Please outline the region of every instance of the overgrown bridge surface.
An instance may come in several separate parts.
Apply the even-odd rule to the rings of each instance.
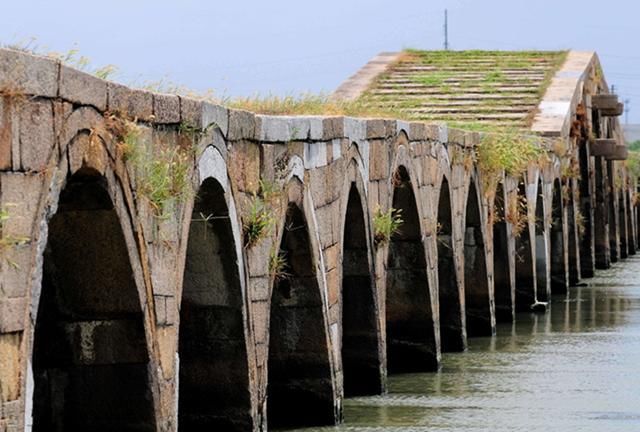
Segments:
[[[337,117],[269,117],[171,95],[154,94],[103,81],[48,59],[0,49],[0,255],[0,431],[35,430],[149,431],[200,430],[214,426],[221,430],[265,430],[270,427],[339,423],[344,396],[384,392],[387,373],[438,370],[442,352],[465,350],[467,337],[494,334],[496,321],[506,321],[573,284],[637,250],[636,179],[629,178],[617,148],[602,149],[604,144],[624,147],[618,122],[611,112],[592,102],[607,92],[596,54],[570,52],[543,97],[531,130],[543,136],[544,155],[530,162],[522,173],[489,172],[475,159],[482,135],[428,123]],[[385,236],[389,209],[401,210],[400,231]]]

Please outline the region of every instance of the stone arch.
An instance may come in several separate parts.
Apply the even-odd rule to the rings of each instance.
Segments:
[[[44,255],[42,285],[35,328],[33,351],[33,430],[105,431],[120,430],[156,431],[154,406],[150,380],[150,362],[138,285],[129,258],[137,254],[128,250],[125,231],[121,225],[118,212],[110,194],[107,179],[94,169],[84,167],[71,176],[60,195],[57,211],[48,224],[49,234]]]
[[[436,344],[427,269],[425,249],[422,239],[421,222],[412,181],[405,166],[400,165],[393,175],[393,190],[392,207],[401,211],[403,223],[399,231],[392,235],[388,247],[386,294],[386,338],[388,369],[390,373],[435,370],[438,365],[438,355]]]
[[[503,183],[501,182],[497,185],[493,208],[494,213],[493,228],[493,263],[494,289],[496,316],[497,321],[511,322],[514,318],[514,295],[512,287],[512,283],[509,254],[509,233],[505,213],[506,197]]]
[[[438,281],[440,329],[441,346],[443,351],[463,351],[466,347],[466,334],[465,321],[463,316],[460,292],[456,270],[454,249],[452,209],[451,202],[451,194],[447,178],[443,176],[440,189],[439,196],[437,222]]]
[[[551,292],[555,294],[566,294],[568,287],[567,268],[566,264],[567,260],[567,255],[565,247],[564,218],[564,202],[562,194],[562,187],[559,179],[555,179],[553,186],[553,192],[551,214],[550,239],[550,252]]]
[[[344,382],[344,391],[346,396],[380,394],[384,389],[381,359],[379,322],[374,280],[373,259],[371,253],[371,244],[365,203],[362,198],[361,189],[356,181],[352,181],[348,191],[348,198],[344,218],[342,242],[342,342],[341,347]]]
[[[494,333],[495,326],[491,311],[491,299],[486,257],[486,253],[483,226],[484,222],[481,213],[480,197],[474,181],[473,176],[470,181],[466,205],[465,216],[464,249],[465,302],[467,335],[471,336],[490,335]]]
[[[282,272],[275,276],[271,298],[268,359],[267,412],[270,428],[334,424],[336,419],[332,369],[326,325],[325,309],[317,272],[322,265],[317,266],[308,223],[302,208],[302,199],[288,203],[281,242],[277,251],[284,261]],[[293,179],[288,191],[291,193],[292,185],[301,190],[302,184]]]
[[[529,204],[527,200],[526,187],[523,179],[518,183],[517,201],[516,207],[509,210],[520,214],[519,218],[524,218],[522,222],[522,229],[516,239],[516,288],[515,297],[516,311],[521,312],[530,311],[530,307],[536,302],[534,264],[532,248],[532,235],[529,220]]]
[[[545,207],[544,191],[542,179],[539,178],[536,197],[535,218],[535,263],[536,285],[536,300],[544,302],[549,301],[550,289],[548,277],[548,263],[546,231],[547,224],[545,218],[546,214]]]
[[[252,430],[251,398],[247,350],[245,305],[236,250],[237,239],[232,229],[231,217],[223,187],[217,180],[209,176],[201,185],[195,199],[189,230],[180,311],[179,343],[178,348],[179,358],[178,431],[194,431],[209,428],[219,428],[231,431]]]

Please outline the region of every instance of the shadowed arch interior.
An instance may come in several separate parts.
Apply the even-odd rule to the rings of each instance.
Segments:
[[[628,257],[628,242],[629,244],[628,237],[629,227],[628,227],[626,215],[626,204],[624,198],[624,192],[620,189],[619,195],[618,208],[619,218],[620,252],[620,257],[623,259]]]
[[[470,182],[466,208],[464,244],[465,296],[467,334],[471,336],[490,335],[495,331],[491,318],[491,310],[485,248],[481,214],[478,194],[474,182]]]
[[[374,294],[373,273],[364,212],[361,197],[354,182],[350,189],[344,226],[342,269],[342,358],[345,396],[379,394],[383,391],[376,308]]]
[[[33,431],[155,431],[154,411],[148,376],[148,358],[143,315],[124,237],[118,216],[108,193],[105,179],[90,170],[73,175],[61,194],[57,212],[49,222],[49,235],[44,257],[42,288],[36,325],[33,353],[34,388],[33,409]]]
[[[579,189],[580,193],[579,196],[584,197],[579,204],[584,227],[582,235],[580,239],[580,263],[581,277],[586,278],[593,277],[594,273],[594,256],[592,231],[592,208],[591,199],[587,199],[591,196],[588,144],[587,140],[581,140],[579,147],[579,158],[580,168]]]
[[[536,268],[536,287],[537,295],[536,300],[544,302],[549,301],[550,289],[548,285],[547,248],[545,234],[545,214],[544,193],[542,181],[539,180],[537,189],[535,226],[536,256],[535,262]]]
[[[580,273],[579,269],[580,259],[578,251],[579,228],[576,223],[576,219],[577,215],[574,208],[574,197],[571,178],[569,179],[567,185],[568,185],[567,192],[564,202],[566,202],[567,212],[568,246],[568,254],[569,264],[568,269],[569,285],[574,286],[579,283],[580,277]]]
[[[567,294],[568,286],[565,249],[563,224],[564,202],[562,196],[562,189],[559,178],[554,181],[552,204],[552,218],[550,230],[550,237],[551,291],[555,294]]]
[[[388,368],[389,372],[411,372],[435,370],[437,366],[437,354],[429,288],[427,276],[427,265],[424,247],[421,236],[420,221],[415,197],[409,176],[405,167],[399,167],[394,176],[393,208],[400,210],[404,222],[398,231],[391,236],[388,253],[386,295],[386,335]]]
[[[268,369],[268,419],[270,428],[334,424],[335,420],[332,382],[328,346],[323,315],[323,307],[309,237],[308,227],[301,209],[294,204],[289,204],[279,253],[285,262],[282,274],[276,276],[271,300]]]
[[[606,161],[601,157],[596,157],[596,223],[595,227],[596,231],[596,268],[605,269],[610,267],[612,263],[617,262],[620,258],[620,251],[618,225],[618,214],[616,210],[617,201],[614,175],[613,170],[613,161]],[[606,172],[602,167],[603,162],[606,168]]]
[[[511,277],[509,263],[509,250],[507,224],[505,217],[505,195],[503,184],[499,183],[496,190],[496,194],[493,209],[494,213],[493,230],[493,256],[494,292],[496,308],[496,321],[509,322],[514,320],[513,292],[511,284]]]
[[[531,234],[529,225],[528,206],[526,199],[526,186],[522,180],[518,187],[519,208],[510,210],[521,212],[522,222],[522,229],[516,240],[516,294],[515,298],[516,302],[516,311],[520,312],[529,311],[531,306],[535,303],[536,298],[535,294],[534,265],[532,254]]]
[[[438,263],[439,306],[441,345],[443,351],[463,351],[466,347],[466,333],[462,317],[462,311],[454,257],[452,227],[452,212],[449,187],[447,179],[443,177],[441,185],[438,208],[437,233]]]
[[[179,431],[197,431],[209,428],[218,428],[231,431],[250,430],[252,426],[248,371],[243,310],[243,299],[233,232],[223,189],[215,179],[209,178],[203,182],[196,197],[189,232],[180,312],[179,351],[180,364],[178,425]]]

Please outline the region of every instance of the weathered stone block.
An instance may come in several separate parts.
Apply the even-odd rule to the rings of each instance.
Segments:
[[[10,170],[12,167],[14,152],[16,157],[19,162],[19,118],[16,114],[18,104],[12,97],[0,97],[0,170]]]
[[[327,272],[326,275],[327,286],[328,298],[328,302],[329,306],[337,304],[340,299],[341,287],[339,279],[339,269],[334,269]]]
[[[366,120],[353,118],[349,117],[344,117],[344,135],[352,142],[357,142],[366,139],[367,127]]]
[[[333,206],[329,205],[326,205],[317,209],[316,210],[316,217],[318,225],[318,232],[321,243],[321,247],[324,249],[332,245],[334,236],[332,230],[332,216]]]
[[[51,101],[45,100],[34,100],[27,103],[23,104],[20,113],[20,152],[22,169],[29,171],[41,171],[46,167],[51,153],[55,146],[55,140],[53,116],[53,106]]]
[[[13,419],[17,418],[19,411],[19,400],[20,378],[21,372],[19,368],[20,362],[21,343],[22,333],[12,333],[8,334],[0,334],[0,418],[6,418]]]
[[[101,111],[106,110],[107,104],[107,81],[98,78],[94,76],[63,65],[60,65],[60,97],[76,104],[85,105],[91,105]]]
[[[31,267],[31,248],[27,245],[17,245],[5,248],[0,257],[0,297],[10,298],[23,297],[27,296],[29,285],[29,270]]]
[[[269,327],[269,317],[270,313],[269,308],[269,302],[267,301],[251,302],[251,306],[253,314],[253,326],[255,338],[257,343],[266,343],[268,337]]]
[[[384,140],[370,140],[370,155],[369,153],[370,169],[369,173],[370,177],[370,180],[380,180],[388,177],[389,163],[389,149]]]
[[[129,117],[144,120],[151,120],[153,115],[153,94],[146,91],[134,89],[130,89],[122,85],[113,83],[108,83],[108,110],[119,112]]]
[[[320,139],[323,140],[329,140],[344,137],[344,117],[331,117],[322,119],[322,129],[323,133]]]
[[[331,246],[324,250],[324,257],[325,271],[329,271],[338,267],[339,263],[340,245],[336,244]]]
[[[268,276],[269,272],[269,264],[271,249],[271,242],[264,239],[262,239],[250,247],[246,248],[247,264],[248,264],[249,274],[252,277]]]
[[[270,287],[271,281],[270,277],[266,276],[261,276],[259,277],[251,277],[249,281],[249,290],[251,294],[251,300],[256,301],[268,301],[270,294]]]
[[[204,102],[202,104],[202,120],[201,127],[206,128],[213,124],[217,125],[224,137],[228,137],[229,123],[229,110],[222,106],[210,103]]]
[[[153,110],[154,122],[157,123],[164,124],[179,123],[181,115],[180,112],[180,100],[178,96],[165,94],[153,94]]]
[[[386,121],[382,119],[367,119],[366,122],[366,132],[365,139],[373,139],[386,138],[387,136]]]
[[[25,329],[25,323],[27,303],[27,297],[18,297],[16,298],[4,298],[0,299],[0,333],[9,333],[21,331]]]
[[[50,59],[12,50],[4,49],[0,49],[0,83],[0,88],[5,88],[12,91],[20,91],[26,94],[53,98],[57,96],[58,92],[58,72],[59,66],[58,62]]]
[[[203,102],[198,100],[193,99],[180,96],[180,108],[181,122],[194,127],[199,127],[202,123],[202,108]]]
[[[229,112],[229,128],[227,136],[228,139],[234,141],[244,139],[254,140],[256,136],[256,118],[254,114],[247,111],[231,109]]]
[[[240,191],[251,193],[258,192],[260,177],[260,148],[257,144],[247,141],[241,141],[234,144],[229,153],[228,164],[229,174],[235,187]]]
[[[30,239],[32,238],[32,228],[35,222],[42,190],[42,186],[43,176],[36,174],[30,174],[5,172],[0,174],[0,206],[7,208],[9,215],[9,219],[5,221],[3,235],[7,237]]]

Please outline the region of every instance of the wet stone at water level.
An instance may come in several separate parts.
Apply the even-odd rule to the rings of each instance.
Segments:
[[[470,339],[468,352],[444,354],[442,372],[396,375],[389,378],[389,394],[381,396],[354,398],[345,400],[345,424],[338,428],[303,429],[307,432],[316,431],[487,431],[640,431],[640,377],[637,372],[640,349],[640,281],[636,278],[640,271],[640,257],[634,256],[589,280],[589,286],[571,288],[567,296],[553,296],[549,313],[543,314],[518,314],[515,325],[498,325],[497,336]]]

